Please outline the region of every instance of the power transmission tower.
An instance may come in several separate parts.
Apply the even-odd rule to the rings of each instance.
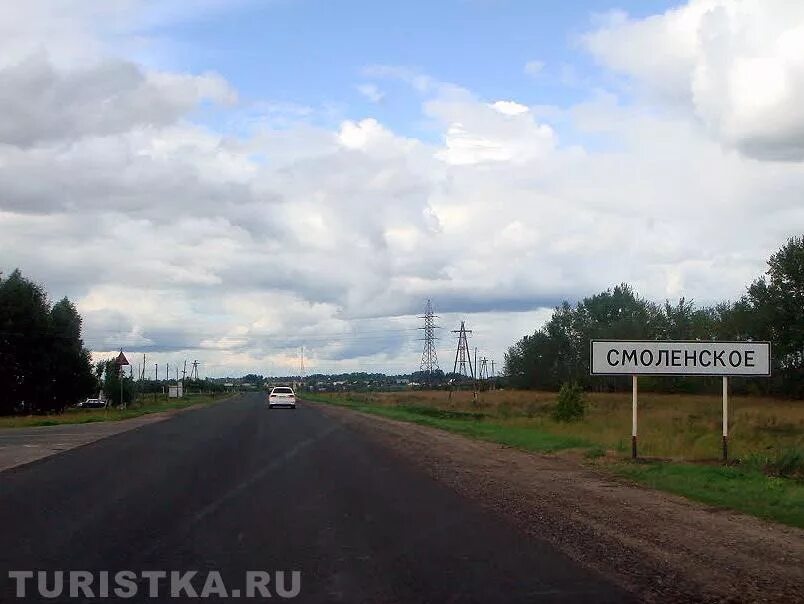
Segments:
[[[458,333],[458,341],[453,372],[468,377],[474,378],[474,369],[471,356],[468,345],[467,334],[471,334],[473,330],[467,330],[462,320],[458,330],[452,330],[452,333]],[[468,374],[466,367],[468,361],[469,370]]]
[[[190,374],[190,380],[199,380],[198,368],[199,362],[195,359],[192,364],[192,366]]]
[[[486,380],[489,378],[488,369],[488,360],[485,356],[480,359],[480,365],[478,373],[478,380]]]
[[[420,370],[426,374],[426,380],[429,386],[434,380],[434,372],[439,370],[435,341],[437,338],[434,331],[439,328],[435,323],[436,314],[434,316],[431,300],[427,299],[424,315],[420,316],[424,321],[424,326],[419,328],[425,331],[422,339],[424,343],[420,366]]]

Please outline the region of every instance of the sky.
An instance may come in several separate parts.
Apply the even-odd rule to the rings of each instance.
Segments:
[[[421,314],[429,297],[438,316],[440,368],[451,371],[460,320],[473,330],[469,345],[501,367],[506,347],[545,324],[553,307],[628,281],[644,297],[658,301],[686,298],[704,304],[739,298],[787,237],[804,233],[804,6],[787,0],[593,1],[442,0],[395,3],[346,0],[31,0],[0,4],[0,272],[19,268],[57,299],[69,295],[83,315],[85,342],[100,359],[121,348],[148,367],[199,360],[201,375],[297,374],[303,346],[306,373],[351,371],[410,372],[419,368]]]

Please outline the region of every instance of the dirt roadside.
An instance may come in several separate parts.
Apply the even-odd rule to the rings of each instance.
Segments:
[[[315,405],[330,416],[423,467],[431,476],[488,508],[507,516],[528,533],[550,542],[572,558],[606,576],[647,602],[705,601],[712,602],[804,602],[804,530],[770,523],[739,513],[717,509],[673,495],[630,484],[571,459],[525,452],[414,424],[405,423],[329,405]]]

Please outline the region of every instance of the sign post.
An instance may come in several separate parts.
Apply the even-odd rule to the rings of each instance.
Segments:
[[[769,342],[709,341],[653,341],[591,340],[590,345],[590,375],[632,375],[632,457],[637,459],[637,415],[638,375],[677,376],[718,376],[722,378],[722,461],[728,461],[728,377],[733,376],[770,376],[771,347]]]
[[[120,404],[123,408],[127,408],[123,400],[123,394],[124,366],[130,366],[130,365],[121,348],[119,355],[116,358],[114,362],[118,372],[118,377],[120,384]]]
[[[728,377],[723,375],[722,382],[722,459],[725,463],[728,459]]]
[[[637,459],[637,408],[638,386],[638,379],[637,375],[632,375],[632,458]]]

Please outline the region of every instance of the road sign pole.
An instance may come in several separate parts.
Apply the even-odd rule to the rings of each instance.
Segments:
[[[638,380],[637,375],[632,375],[632,458],[637,459],[637,408],[638,386]]]
[[[722,380],[722,458],[723,462],[728,462],[728,377],[723,375]]]

